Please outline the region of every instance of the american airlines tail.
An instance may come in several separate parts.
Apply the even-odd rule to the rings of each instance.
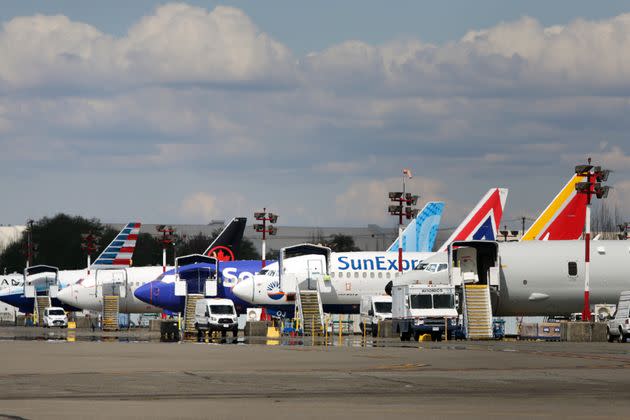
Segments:
[[[141,223],[137,222],[133,222],[127,224],[114,239],[105,249],[94,262],[90,267],[94,269],[99,268],[126,267],[130,266],[132,257],[136,244],[140,229]]]
[[[236,217],[231,220],[222,231],[204,252],[204,255],[213,256],[213,255],[220,261],[235,261],[238,253],[246,225],[247,219],[246,217]]]
[[[580,238],[583,232],[586,216],[586,203],[587,199],[586,194],[578,194],[575,187],[578,182],[586,181],[586,177],[574,175],[564,187],[557,195],[522,237],[520,241],[535,240],[576,240]]]
[[[444,202],[428,202],[417,216],[405,229],[402,234],[402,246],[404,252],[432,252],[435,243],[440,222],[444,207]],[[394,252],[398,251],[399,242],[398,237],[390,246],[386,252]]]
[[[503,215],[503,211],[506,201],[508,193],[508,189],[504,188],[491,188],[484,196],[438,251],[439,252],[444,252],[453,241],[478,240],[496,240],[498,229]]]

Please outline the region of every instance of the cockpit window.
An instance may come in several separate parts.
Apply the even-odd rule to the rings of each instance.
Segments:
[[[438,272],[446,270],[448,266],[446,265],[448,264],[439,264],[438,270],[437,270]]]
[[[414,270],[425,270],[428,264],[427,263],[419,262],[414,268]]]

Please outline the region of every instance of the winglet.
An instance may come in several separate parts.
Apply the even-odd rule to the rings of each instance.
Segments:
[[[492,188],[483,197],[449,238],[441,247],[438,252],[442,252],[446,250],[451,243],[455,241],[476,240],[496,240],[498,229],[503,215],[503,211],[508,195],[508,189],[504,188]]]
[[[101,268],[124,267],[130,266],[132,257],[136,244],[141,225],[139,222],[132,222],[127,224],[104,250],[94,262],[90,268]]]
[[[520,241],[535,240],[575,240],[580,238],[583,232],[586,216],[586,194],[578,194],[575,187],[576,183],[585,181],[586,177],[574,175],[540,215],[523,236]]]
[[[411,221],[402,233],[402,241],[403,251],[408,252],[431,252],[434,246],[444,206],[444,202],[428,202],[414,220]],[[398,237],[390,246],[386,252],[396,252],[398,249]]]

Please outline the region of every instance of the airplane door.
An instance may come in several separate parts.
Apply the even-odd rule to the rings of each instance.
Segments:
[[[324,271],[323,270],[323,265],[321,260],[307,260],[308,278],[308,290],[317,290],[317,283],[322,276]]]
[[[478,273],[477,268],[477,250],[472,247],[462,247],[458,249],[458,253],[457,255],[459,266],[464,283],[478,283],[479,281]]]

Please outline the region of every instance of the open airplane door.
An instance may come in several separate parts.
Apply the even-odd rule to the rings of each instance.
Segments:
[[[320,292],[331,292],[330,271],[331,249],[323,246],[311,244],[300,244],[280,249],[279,259],[279,290],[285,293],[296,293],[297,288],[315,290],[319,288]],[[289,270],[287,266],[287,259],[300,256],[313,256],[313,258],[307,258],[305,270]],[[306,275],[298,273],[306,271]]]
[[[182,256],[175,259],[175,296],[185,296],[189,293],[198,293],[203,294],[207,297],[214,297],[218,295],[218,282],[217,273],[219,269],[219,261],[217,258],[199,254],[190,254],[192,255]]]

